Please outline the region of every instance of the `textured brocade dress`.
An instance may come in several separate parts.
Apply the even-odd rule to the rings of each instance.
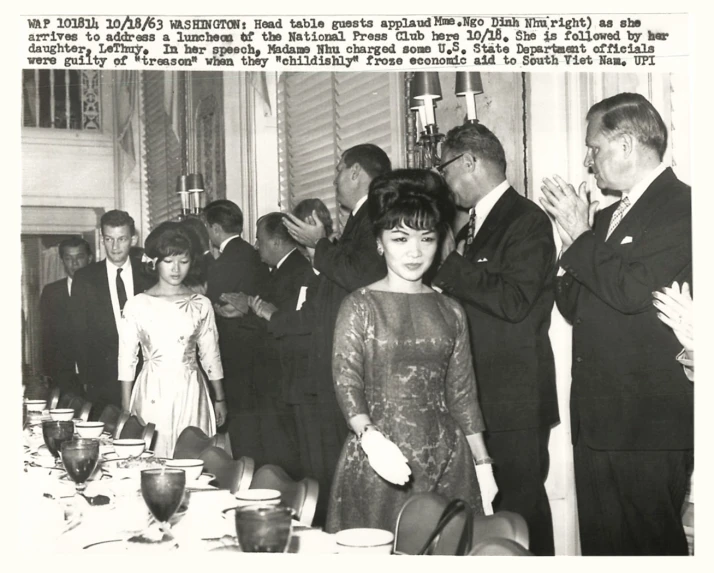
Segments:
[[[210,436],[216,432],[215,414],[210,399],[206,379],[199,368],[197,360],[197,345],[201,364],[211,380],[223,378],[214,313],[209,299],[197,294],[175,301],[140,293],[126,302],[121,322],[118,363],[119,380],[132,380],[138,359],[137,352],[140,344],[143,358],[143,366],[133,387],[130,405],[131,412],[139,414],[144,421],[154,423],[157,433],[154,450],[158,457],[172,457],[176,441],[182,430],[189,426],[199,427]]]
[[[367,414],[386,436],[399,446],[413,473],[405,486],[394,485],[381,478],[371,467],[355,436],[350,434],[342,450],[332,486],[326,529],[331,532],[354,527],[372,527],[394,531],[398,514],[405,501],[416,493],[432,491],[451,499],[460,498],[470,503],[476,513],[482,513],[482,504],[471,451],[465,436],[485,430],[478,400],[465,314],[459,303],[438,293],[408,294],[360,289],[347,297],[341,306],[334,334],[333,374],[338,402],[347,420],[358,414]]]

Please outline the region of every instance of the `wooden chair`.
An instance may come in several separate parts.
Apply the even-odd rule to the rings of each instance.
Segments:
[[[145,423],[141,417],[137,415],[133,415],[126,411],[121,413],[114,432],[114,439],[130,438],[137,439],[143,439],[146,446],[146,450],[151,450],[152,445],[155,432],[155,424],[151,423]]]
[[[122,410],[118,407],[112,404],[107,404],[97,420],[105,424],[104,430],[113,436],[122,413]]]
[[[217,434],[210,438],[198,427],[189,426],[182,431],[177,440],[173,454],[173,459],[197,459],[204,450],[210,446],[214,446],[222,449],[228,453],[230,459],[233,459],[230,445],[227,441],[227,434]]]
[[[253,459],[245,456],[237,460],[233,460],[231,456],[223,449],[215,446],[209,446],[196,458],[204,460],[203,471],[215,475],[219,489],[227,489],[232,493],[249,487],[253,478],[255,465]]]
[[[72,393],[68,393],[61,396],[57,404],[57,408],[70,408],[74,410],[74,418],[79,418],[85,421],[88,420],[92,405],[91,403],[82,397]]]
[[[57,408],[60,398],[60,389],[56,386],[51,392],[49,397],[48,397],[46,409],[53,409]]]
[[[397,518],[394,541],[394,554],[415,555],[421,550],[436,527],[444,510],[449,502],[445,497],[433,492],[424,492],[412,496],[404,504]],[[445,527],[441,534],[435,541],[432,555],[456,555],[459,542],[465,526],[465,517],[463,513],[455,516]]]
[[[495,537],[477,543],[472,549],[469,555],[476,556],[528,556],[533,555],[524,546],[511,539]]]
[[[311,526],[315,513],[319,490],[319,485],[316,479],[306,477],[299,481],[292,480],[284,470],[277,465],[267,464],[257,469],[249,488],[254,489],[266,488],[280,490],[282,503],[290,507],[295,511],[297,520],[306,525]]]
[[[508,511],[500,511],[490,516],[479,515],[474,517],[472,548],[482,541],[494,538],[500,538],[510,540],[517,543],[525,549],[529,549],[529,533],[527,524],[524,518],[520,515],[516,513]]]

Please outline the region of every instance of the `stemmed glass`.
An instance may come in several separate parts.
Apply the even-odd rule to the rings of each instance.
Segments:
[[[168,469],[163,467],[154,469],[141,470],[141,490],[143,498],[151,513],[157,521],[161,530],[164,535],[162,540],[170,541],[174,539],[170,531],[169,520],[178,509],[183,499],[186,479],[184,469]]]
[[[71,421],[65,421],[47,420],[42,422],[42,428],[44,441],[48,449],[55,459],[56,464],[57,463],[62,444],[73,439],[74,431],[74,423]]]
[[[61,446],[62,460],[63,464],[68,475],[75,483],[77,493],[81,496],[86,488],[86,482],[96,468],[99,457],[99,440],[78,438],[73,440],[64,442]]]

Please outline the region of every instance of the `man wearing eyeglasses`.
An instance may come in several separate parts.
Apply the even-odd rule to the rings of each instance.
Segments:
[[[469,223],[457,234],[456,242],[431,283],[460,301],[467,312],[480,401],[487,428],[486,443],[494,462],[494,473],[500,492],[494,501],[494,509],[518,512],[526,519],[530,534],[530,550],[537,555],[554,555],[552,516],[544,485],[549,469],[548,443],[551,426],[559,422],[553,355],[548,333],[553,305],[556,251],[551,223],[543,210],[511,188],[506,178],[506,161],[503,147],[495,135],[481,124],[468,124],[453,128],[447,135],[443,148],[443,162],[438,168],[453,191],[457,205],[470,211]]]

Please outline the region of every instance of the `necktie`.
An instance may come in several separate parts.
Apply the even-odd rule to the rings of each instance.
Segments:
[[[630,205],[629,197],[625,195],[622,198],[617,208],[613,214],[609,227],[606,239],[611,235],[620,222],[623,217],[626,210]]]
[[[124,306],[127,300],[127,296],[125,287],[122,277],[121,279],[122,268],[118,268],[116,276],[116,287],[120,311],[123,311]]]
[[[473,241],[475,235],[476,229],[476,214],[475,209],[471,209],[468,225],[468,233],[466,241],[467,245],[471,245]]]

